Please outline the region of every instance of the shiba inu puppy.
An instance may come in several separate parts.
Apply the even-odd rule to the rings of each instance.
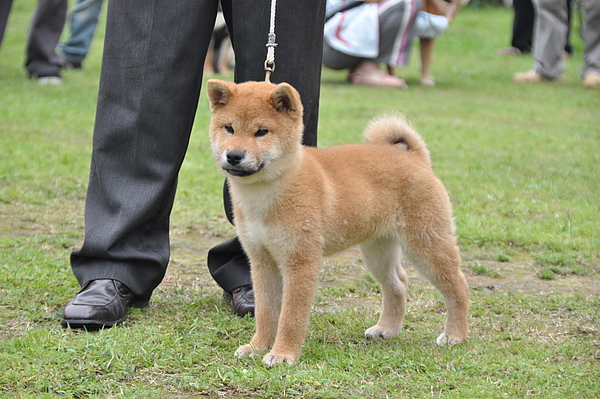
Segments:
[[[407,301],[407,276],[400,263],[401,253],[443,294],[448,313],[445,331],[436,339],[439,345],[461,343],[467,338],[468,288],[461,270],[450,202],[445,188],[432,171],[428,150],[419,135],[401,117],[383,117],[375,120],[365,129],[366,144],[345,145],[324,149],[301,146],[303,109],[298,92],[291,85],[254,82],[239,84],[217,80],[208,80],[207,88],[212,114],[210,129],[211,146],[216,162],[227,178],[234,208],[234,219],[238,235],[250,260],[255,294],[256,331],[250,343],[239,348],[235,355],[242,357],[266,353],[263,360],[269,367],[281,363],[295,364],[299,359],[324,257],[356,245],[360,247],[366,266],[382,286],[383,306],[378,323],[365,331],[365,337],[389,339],[397,336],[402,325]]]

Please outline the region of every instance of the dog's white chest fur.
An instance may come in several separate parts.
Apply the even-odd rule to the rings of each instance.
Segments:
[[[243,221],[240,219],[238,227],[242,230],[241,232],[248,243],[256,247],[267,246],[277,240],[280,234],[274,226],[265,224],[269,211],[276,199],[276,194],[269,185],[262,187],[254,185],[250,186],[240,185],[232,185],[231,188],[234,192],[234,197],[239,199],[236,202],[239,214],[243,215]]]
[[[261,221],[255,220],[246,221],[244,225],[245,234],[254,246],[259,246],[263,245],[271,240],[272,235],[272,231]]]

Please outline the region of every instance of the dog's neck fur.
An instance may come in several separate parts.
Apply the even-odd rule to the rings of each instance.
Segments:
[[[268,179],[259,180],[248,183],[245,177],[232,177],[228,178],[228,182],[231,195],[235,205],[239,207],[244,216],[250,219],[264,219],[269,210],[281,199],[284,194],[284,188],[292,181],[296,179],[301,169],[304,153],[300,145],[295,158],[295,161],[286,163],[285,168],[276,176],[272,176]]]

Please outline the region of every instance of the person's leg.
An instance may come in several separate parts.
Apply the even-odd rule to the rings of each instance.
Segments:
[[[379,28],[379,42],[378,55],[375,59],[362,60],[349,74],[348,79],[354,84],[383,87],[402,88],[407,88],[405,81],[395,76],[395,66],[408,64],[413,38],[413,23],[417,12],[421,7],[421,0],[392,0],[380,4],[378,8]],[[387,73],[380,69],[381,64],[387,65],[388,69]]]
[[[565,1],[567,5],[567,26],[566,39],[564,51],[565,51],[565,56],[571,56],[573,53],[574,49],[570,41],[571,24],[572,16],[572,0],[565,0]]]
[[[86,205],[86,231],[83,247],[73,252],[71,258],[73,272],[82,286],[91,280],[114,279],[126,285],[137,299],[147,300],[164,276],[169,259],[169,218],[174,199],[178,173],[186,151],[199,97],[202,75],[202,64],[210,38],[217,8],[217,0],[172,1],[168,0],[134,0],[108,2],[107,25],[94,135],[91,170]]]
[[[566,42],[568,13],[565,0],[533,0],[537,14],[536,19],[533,50],[535,62],[535,71],[543,77],[551,80],[555,80],[560,78],[565,67],[563,56]]]
[[[584,79],[584,87],[596,88],[600,87],[600,0],[586,0],[584,3],[585,14],[584,37],[584,64],[581,75]]]
[[[338,70],[348,69],[349,73],[347,79],[351,84],[384,87],[406,88],[404,80],[400,79],[395,76],[395,67],[388,66],[388,74],[385,73],[376,62],[343,53],[330,46],[325,39],[323,53],[323,65],[331,69]]]
[[[0,45],[1,45],[6,27],[12,4],[13,0],[4,0],[0,2]]]
[[[435,83],[431,74],[431,66],[434,46],[435,42],[435,38],[420,38],[420,47],[421,69],[421,84],[428,86],[434,86]]]
[[[31,77],[39,78],[52,76],[53,77],[59,77],[63,62],[62,58],[54,51],[59,41],[66,19],[68,3],[67,0],[40,0],[32,17],[27,44],[25,68]]]
[[[534,23],[534,8],[531,0],[513,0],[514,16],[511,45],[522,53],[530,53],[532,49],[532,42]]]
[[[567,6],[565,0],[533,0],[534,5],[536,12],[536,17],[533,50],[533,54],[535,62],[533,69],[525,72],[514,74],[513,81],[520,84],[525,83],[556,82],[560,82],[564,80],[562,73],[565,67],[564,56],[563,58],[566,41],[567,28]]]
[[[68,39],[59,46],[67,62],[75,67],[80,67],[88,52],[96,29],[103,2],[103,0],[78,0],[71,10],[70,20],[70,30]]]
[[[227,293],[232,293],[242,287],[248,287],[252,285],[249,262],[240,242],[237,236],[231,239],[217,245],[209,250],[207,260],[208,269],[216,283]],[[225,211],[228,221],[232,224],[234,224],[233,212],[231,200],[226,181],[223,188],[223,199]],[[247,306],[243,304],[234,304],[237,313],[243,316],[247,313],[254,309],[247,309]],[[236,299],[228,295],[229,299],[233,300]]]
[[[335,70],[353,69],[363,60],[355,56],[348,55],[337,50],[332,47],[324,40],[323,47],[323,65],[328,68]]]
[[[408,65],[412,45],[413,37],[412,29],[414,25],[413,23],[417,13],[421,8],[421,0],[394,0],[385,3],[385,5],[379,8],[379,28],[380,32],[379,51],[379,55],[374,61],[379,64],[384,64],[392,66],[404,65]]]
[[[277,4],[277,12],[275,22],[275,30],[277,46],[275,50],[275,70],[270,78],[273,83],[287,82],[296,88],[300,94],[304,108],[304,120],[305,128],[303,141],[305,145],[315,146],[317,142],[317,132],[321,69],[322,65],[323,33],[325,2],[318,0],[313,0],[300,2],[292,0],[279,0]],[[265,80],[264,63],[266,59],[270,17],[270,1],[264,0],[259,2],[246,2],[224,1],[223,8],[235,54],[235,82]],[[234,238],[212,248],[208,255],[208,266],[215,281],[227,292],[233,292],[240,284],[248,286],[251,282],[248,262],[238,239]],[[232,209],[225,186],[224,193],[224,203],[226,212],[231,220]],[[236,309],[239,315],[244,312]]]

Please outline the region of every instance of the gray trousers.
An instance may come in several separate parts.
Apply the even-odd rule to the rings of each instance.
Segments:
[[[38,77],[51,76],[60,76],[60,72],[64,61],[61,56],[56,53],[55,49],[60,39],[66,20],[68,4],[68,0],[39,0],[31,21],[27,43],[26,58],[25,68],[30,76]]]
[[[108,2],[107,25],[93,142],[92,161],[85,213],[85,238],[82,248],[73,252],[70,258],[73,272],[81,285],[93,279],[115,279],[127,285],[139,299],[149,299],[154,289],[163,279],[169,259],[169,221],[177,185],[177,177],[186,152],[201,89],[203,64],[209,44],[217,12],[218,0],[130,0]],[[271,78],[273,82],[287,81],[299,90],[305,108],[305,144],[316,145],[316,138],[322,54],[322,43],[325,2],[320,0],[281,0],[277,2],[276,31],[278,45],[275,52],[276,69]],[[270,0],[243,1],[223,0],[222,4],[235,52],[235,81],[265,80],[264,64],[269,28]]]
[[[559,78],[564,70],[565,64],[563,57],[568,27],[568,15],[567,6],[564,0],[533,0],[536,11],[536,17],[533,50],[535,65],[534,69],[541,75],[550,79]],[[600,73],[600,0],[583,0],[585,14],[584,33],[584,65],[582,69],[582,76],[588,72]]]

